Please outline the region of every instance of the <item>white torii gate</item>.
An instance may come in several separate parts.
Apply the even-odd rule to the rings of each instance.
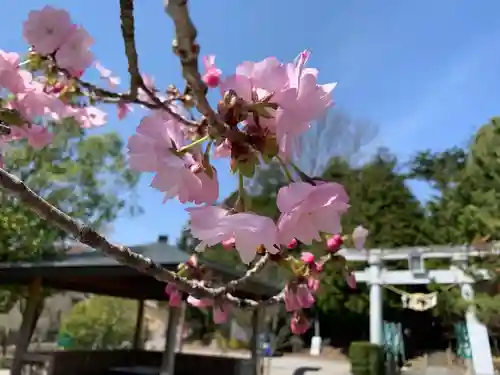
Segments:
[[[432,282],[440,284],[456,284],[460,285],[462,297],[471,301],[474,297],[474,291],[471,285],[476,281],[466,274],[463,270],[467,265],[468,258],[484,255],[484,252],[472,251],[466,246],[456,247],[406,248],[389,250],[375,249],[361,251],[350,249],[345,249],[340,252],[348,261],[364,261],[368,263],[368,267],[363,271],[355,272],[356,281],[365,282],[369,285],[370,293],[370,341],[379,345],[383,345],[382,285],[411,285],[428,284]],[[472,353],[472,361],[469,365],[476,375],[495,375],[487,328],[477,320],[473,307],[470,307],[465,316]],[[424,259],[445,258],[452,259],[452,264],[449,269],[426,270],[424,266]],[[411,270],[388,270],[383,267],[385,260],[408,260]],[[488,278],[486,270],[476,270],[483,278]]]

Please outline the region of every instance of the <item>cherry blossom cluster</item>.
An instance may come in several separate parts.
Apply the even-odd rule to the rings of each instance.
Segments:
[[[0,148],[5,149],[8,142],[26,139],[32,147],[42,148],[51,142],[52,136],[48,124],[60,123],[65,119],[72,118],[83,128],[89,128],[106,124],[106,113],[80,99],[73,79],[79,77],[92,65],[94,58],[89,49],[94,41],[83,28],[72,23],[69,14],[65,11],[47,6],[40,10],[30,12],[23,26],[23,36],[32,48],[23,62],[19,54],[0,50],[0,91],[1,99],[0,122],[10,126],[10,133],[0,136]],[[106,73],[101,66],[97,65],[98,69]]]
[[[262,259],[289,269],[293,275],[282,292],[286,310],[292,313],[291,328],[294,333],[303,333],[310,327],[304,311],[313,306],[320,283],[320,275],[327,262],[335,258],[348,284],[355,288],[355,279],[338,253],[347,237],[357,249],[362,249],[368,233],[363,227],[356,228],[351,236],[342,235],[341,218],[349,208],[349,196],[341,184],[310,177],[298,168],[292,160],[301,156],[297,141],[333,104],[332,94],[336,83],[318,84],[318,69],[306,67],[311,53],[307,50],[300,53],[293,62],[282,62],[272,56],[259,62],[244,62],[237,67],[235,73],[227,76],[216,66],[214,56],[204,57],[202,80],[208,89],[219,90],[220,98],[216,107],[217,120],[191,115],[198,99],[187,87],[182,96],[177,88],[169,86],[165,96],[157,90],[152,79],[144,75],[139,78],[142,83],[135,96],[103,90],[82,81],[83,75],[93,64],[112,89],[121,81],[95,60],[90,48],[94,42],[82,26],[74,24],[66,11],[48,6],[30,13],[23,27],[23,35],[31,48],[24,62],[18,54],[0,51],[0,87],[3,93],[0,120],[10,128],[10,133],[2,136],[0,145],[25,137],[33,147],[43,147],[51,141],[50,126],[70,117],[84,129],[106,123],[106,115],[93,103],[113,103],[117,105],[119,119],[125,117],[135,102],[148,111],[128,141],[130,167],[135,171],[154,173],[151,186],[164,194],[164,200],[175,198],[184,203],[195,204],[185,210],[189,213],[191,235],[199,241],[196,251],[220,245],[226,249],[237,251],[241,259],[251,270],[263,264]],[[281,216],[276,220],[251,212],[251,195],[245,190],[244,178],[252,178],[257,169],[271,162],[279,163],[290,183],[277,192],[277,206]],[[199,308],[212,308],[215,323],[221,323],[226,319],[232,306],[225,298],[196,298],[182,292],[172,283],[165,288],[171,305],[177,306],[184,300]],[[233,208],[219,205],[219,184],[217,171],[211,161],[216,158],[229,158],[231,170],[239,179],[238,196]],[[208,286],[212,284],[194,254],[187,262],[179,266],[177,275]],[[302,248],[323,242],[325,253],[317,259],[311,252],[301,252]]]

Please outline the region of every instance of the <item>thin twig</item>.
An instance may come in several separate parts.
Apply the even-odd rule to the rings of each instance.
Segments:
[[[120,10],[121,30],[125,48],[125,52],[128,62],[128,69],[130,76],[130,95],[132,98],[136,98],[141,79],[138,63],[138,56],[135,43],[135,32],[134,9],[134,5],[133,0],[120,0]]]
[[[194,127],[200,126],[197,122],[186,118],[174,111],[170,106],[173,100],[170,99],[163,101],[147,88],[143,82],[142,78],[140,78],[139,86],[148,96],[153,102],[146,101],[141,99],[136,96],[132,96],[131,93],[118,93],[98,87],[90,83],[80,79],[75,79],[78,84],[97,96],[97,97],[105,102],[115,102],[132,103],[142,105],[150,109],[155,110],[163,109],[178,121],[187,126]]]
[[[151,90],[147,87],[144,81],[141,76],[139,83],[139,86],[147,95],[159,109],[163,109],[169,113],[169,114],[180,122],[188,126],[193,127],[199,127],[200,125],[198,122],[184,118],[184,117],[171,109],[168,101],[163,101]]]
[[[176,38],[173,42],[173,51],[179,56],[181,63],[183,76],[191,90],[196,101],[196,107],[201,114],[207,119],[209,125],[213,126],[222,134],[227,127],[210,105],[206,97],[208,89],[202,80],[198,67],[198,60],[200,48],[196,41],[197,31],[189,15],[188,10],[187,0],[164,0],[164,5],[166,13],[171,17],[174,23]]]
[[[0,168],[0,185],[4,191],[20,200],[23,204],[49,223],[55,225],[74,237],[83,244],[102,251],[106,255],[116,260],[121,264],[133,268],[162,282],[175,284],[180,289],[185,292],[199,297],[224,299],[238,307],[256,308],[261,305],[268,305],[280,303],[283,299],[283,292],[266,300],[259,301],[240,298],[228,293],[219,296],[220,288],[208,288],[198,281],[186,279],[166,269],[159,264],[148,258],[134,252],[126,246],[112,244],[104,237],[89,227],[81,225],[68,215],[49,203],[25,185],[25,183],[15,176]]]
[[[216,295],[223,295],[229,292],[233,291],[239,286],[244,284],[251,278],[263,269],[270,259],[270,255],[271,254],[267,253],[257,261],[253,267],[246,271],[246,272],[242,277],[229,281],[226,286],[219,287],[215,292]]]
[[[10,135],[11,133],[11,128],[7,125],[5,124],[0,122],[0,136],[6,135]]]

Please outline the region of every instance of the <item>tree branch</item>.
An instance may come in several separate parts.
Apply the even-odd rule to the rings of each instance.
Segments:
[[[227,294],[226,293],[234,291],[237,287],[242,285],[248,281],[252,277],[263,269],[270,259],[270,255],[271,254],[267,253],[258,260],[252,268],[248,269],[242,277],[229,281],[227,285],[219,288],[214,291],[216,296]]]
[[[7,125],[5,124],[0,122],[0,136],[6,135],[10,135],[11,133],[11,128]]]
[[[127,94],[115,92],[101,88],[80,79],[75,79],[78,84],[97,96],[97,97],[105,102],[111,102],[116,103],[120,102],[131,103],[142,105],[150,109],[155,110],[163,109],[167,112],[174,118],[185,125],[192,127],[196,127],[200,125],[197,122],[186,118],[172,110],[169,105],[174,100],[169,100],[163,101],[148,89],[144,84],[142,78],[140,78],[139,87],[144,90],[153,102],[154,103],[139,99],[137,96],[133,97],[131,93]]]
[[[81,225],[68,215],[52,205],[29,188],[17,177],[0,168],[0,185],[8,194],[17,198],[26,206],[48,222],[55,225],[74,237],[83,244],[102,251],[106,255],[115,259],[121,264],[133,268],[162,282],[175,284],[178,288],[187,293],[198,297],[211,298],[220,298],[228,301],[235,306],[245,308],[255,308],[261,305],[268,305],[280,303],[283,299],[283,292],[266,300],[258,301],[236,297],[230,293],[221,294],[221,288],[207,288],[201,282],[184,278],[166,269],[151,259],[136,253],[126,246],[112,244],[104,237],[89,227]],[[238,280],[246,281],[250,277],[257,272],[256,265],[249,276],[245,276]],[[230,285],[235,285],[236,280]],[[236,286],[242,282],[238,281]]]
[[[138,61],[138,56],[135,44],[135,35],[134,6],[133,0],[120,0],[120,8],[121,30],[125,48],[125,52],[128,62],[128,69],[130,76],[130,96],[134,99],[137,95],[138,89],[142,80],[139,70]]]
[[[196,41],[197,31],[189,16],[188,9],[187,0],[164,0],[164,5],[166,13],[171,17],[174,23],[176,37],[173,42],[172,46],[174,53],[179,56],[181,63],[183,76],[191,90],[196,101],[196,108],[207,120],[209,124],[213,126],[221,133],[226,129],[226,125],[220,119],[216,112],[212,109],[206,97],[208,89],[202,80],[198,67],[198,60],[200,48]]]

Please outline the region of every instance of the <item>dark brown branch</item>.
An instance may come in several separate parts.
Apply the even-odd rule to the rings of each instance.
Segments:
[[[0,122],[0,136],[6,135],[10,135],[11,133],[11,128],[7,125],[4,124]]]
[[[138,56],[135,43],[135,32],[134,9],[134,5],[133,0],[120,0],[120,8],[121,30],[125,48],[125,52],[128,62],[128,69],[130,76],[130,96],[134,99],[137,95],[138,89],[142,80],[139,69],[138,62]]]
[[[162,282],[174,284],[183,291],[198,297],[207,298],[219,298],[224,299],[238,307],[247,307],[254,308],[259,306],[280,303],[283,299],[283,294],[281,293],[267,300],[259,301],[239,298],[229,293],[220,295],[220,288],[209,288],[197,281],[184,278],[164,268],[159,264],[148,258],[134,252],[126,246],[112,244],[105,238],[91,228],[81,225],[68,215],[52,205],[29,188],[17,177],[0,168],[0,185],[8,194],[16,197],[26,206],[48,222],[55,225],[74,237],[83,244],[101,251],[106,255],[115,259],[121,264],[133,268]],[[244,282],[258,271],[254,271],[250,276],[241,278]]]
[[[164,0],[165,11],[172,19],[174,23],[176,37],[173,42],[173,51],[179,56],[182,67],[182,73],[196,100],[196,109],[208,120],[208,124],[214,127],[221,133],[225,133],[226,125],[220,119],[217,114],[211,107],[206,97],[207,91],[207,87],[202,80],[198,67],[198,60],[200,48],[196,41],[197,31],[192,22],[188,12],[188,0]]]
[[[188,126],[193,127],[199,126],[198,122],[185,118],[171,109],[170,104],[173,100],[169,100],[163,101],[148,89],[144,84],[142,78],[140,78],[139,87],[144,90],[153,102],[142,100],[135,96],[135,97],[130,94],[119,93],[100,88],[90,83],[80,79],[76,79],[79,85],[83,87],[93,94],[97,96],[97,98],[107,103],[111,102],[118,103],[118,102],[131,103],[142,105],[150,109],[155,110],[163,109],[180,122]]]

